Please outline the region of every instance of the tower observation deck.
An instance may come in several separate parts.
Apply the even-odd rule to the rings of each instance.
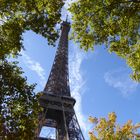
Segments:
[[[68,35],[70,28],[70,23],[64,20],[61,26],[61,34],[58,47],[49,77],[45,87],[43,91],[42,90],[42,95],[39,99],[39,102],[41,106],[44,110],[39,115],[39,122],[37,131],[37,135],[36,139],[39,140],[85,140],[84,138],[81,130],[74,110],[74,106],[76,101],[72,96],[71,98],[69,82],[68,61]],[[43,137],[39,136],[41,129],[43,126],[51,128],[55,128],[56,133],[55,134],[55,138],[47,137]],[[46,133],[48,132],[43,132]]]

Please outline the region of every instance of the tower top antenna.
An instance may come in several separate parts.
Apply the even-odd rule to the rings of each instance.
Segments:
[[[65,22],[68,22],[68,15],[67,13]]]
[[[66,15],[66,23],[68,20],[68,15]]]

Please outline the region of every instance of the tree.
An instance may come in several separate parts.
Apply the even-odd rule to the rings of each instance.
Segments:
[[[18,21],[9,21],[4,24],[5,25],[0,26],[0,59],[3,59],[7,57],[8,55],[17,56],[19,52],[20,52],[23,47],[22,42],[22,37],[23,29],[19,26]]]
[[[38,100],[38,95],[37,95],[33,92],[35,85],[29,85],[27,84],[27,80],[28,79],[21,77],[23,73],[21,69],[22,68],[17,67],[17,66],[16,62],[9,62],[6,60],[0,60],[0,137],[1,135],[4,140],[13,140],[11,139],[23,140],[27,139],[28,140],[34,140],[35,132],[38,122],[38,112],[39,112],[41,108],[39,107]]]
[[[0,50],[1,48],[0,54],[0,58],[2,58],[6,55],[12,54],[16,55],[23,47],[22,42],[22,36],[23,32],[27,30],[31,30],[35,32],[36,33],[40,34],[44,37],[48,39],[49,43],[53,45],[54,41],[57,39],[58,35],[56,28],[55,29],[56,24],[60,23],[61,11],[61,9],[64,3],[63,0],[42,0],[44,1],[36,0],[29,0],[31,1],[25,0],[9,0],[11,1],[0,0]]]
[[[133,72],[133,74],[131,75],[133,79],[140,82],[140,27],[140,1],[138,0],[79,0],[75,2],[74,2],[69,9],[72,14],[72,19],[73,37],[76,41],[80,42],[80,47],[86,49],[84,50],[94,49],[94,46],[98,44],[105,44],[110,52],[114,52],[115,53],[119,56],[126,60],[127,64],[132,68]]]
[[[140,124],[137,124],[133,125],[131,120],[130,120],[122,126],[121,126],[118,124],[116,124],[116,114],[113,112],[108,114],[108,119],[104,118],[102,118],[98,119],[93,117],[89,117],[90,122],[94,124],[93,130],[90,133],[89,131],[90,139],[93,140],[131,140],[135,139],[136,140],[140,140],[140,134],[138,134],[137,129],[140,128]]]

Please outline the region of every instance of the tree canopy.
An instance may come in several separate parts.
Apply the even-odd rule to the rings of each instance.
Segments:
[[[23,72],[22,72],[21,68],[17,67],[17,66],[16,62],[9,62],[6,60],[2,61],[0,61],[0,136],[5,140],[9,140],[16,139],[25,140],[25,139],[29,140],[34,140],[35,133],[36,127],[37,129],[38,116],[38,112],[39,112],[41,108],[39,106],[37,98],[38,95],[35,95],[34,90],[35,85],[28,85],[27,83],[27,79],[22,77]]]
[[[136,124],[134,125],[131,120],[127,120],[129,121],[127,122],[123,125],[122,126],[116,123],[116,119],[117,117],[115,113],[113,112],[108,114],[108,118],[107,119],[105,118],[99,118],[99,119],[95,117],[89,117],[89,121],[93,124],[93,128],[91,132],[89,132],[90,139],[93,140],[135,140],[133,139],[138,140],[140,140],[140,134],[138,132],[138,128],[140,128],[140,124]]]
[[[108,48],[109,52],[113,52],[117,54],[119,56],[126,60],[127,64],[131,67],[133,71],[132,78],[137,81],[140,81],[140,1],[138,0],[79,0],[75,2],[74,2],[69,9],[72,14],[72,19],[73,37],[76,41],[80,42],[80,46],[86,50],[93,49],[95,45],[100,44],[104,44]]]
[[[61,9],[64,3],[63,0],[42,0],[44,1],[36,0],[29,0],[31,1],[25,0],[9,0],[11,1],[0,0],[0,25],[1,23],[0,30],[0,45],[1,49],[0,54],[0,58],[5,56],[3,55],[8,54],[16,54],[23,48],[22,41],[22,35],[25,30],[31,30],[37,33],[42,35],[43,37],[47,38],[50,44],[53,44],[56,39],[57,39],[58,35],[57,31],[55,27],[57,23],[60,23],[61,11]]]

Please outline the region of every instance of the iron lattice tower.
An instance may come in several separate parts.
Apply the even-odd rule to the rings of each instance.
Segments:
[[[71,97],[70,90],[69,82],[68,63],[68,33],[70,29],[70,24],[66,21],[65,20],[62,24],[61,29],[62,29],[58,47],[56,54],[50,74],[48,80],[41,97],[39,99],[40,104],[44,109],[44,110],[39,116],[39,126],[37,132],[38,138],[36,139],[41,140],[53,140],[50,138],[40,138],[39,135],[42,126],[44,126],[56,128],[56,140],[84,140],[84,138],[79,125],[75,114],[74,107],[76,101],[75,99]]]

